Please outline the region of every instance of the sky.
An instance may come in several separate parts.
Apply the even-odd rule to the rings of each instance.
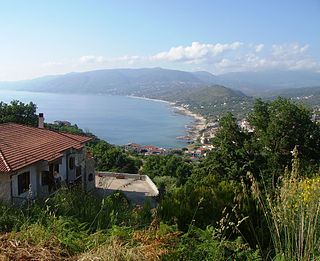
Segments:
[[[42,76],[100,69],[123,68],[159,67],[191,71],[205,70],[217,74],[239,71],[290,70],[303,70],[320,72],[320,0],[171,0],[154,1],[150,0],[34,0],[0,0],[0,81],[13,81],[33,78]]]

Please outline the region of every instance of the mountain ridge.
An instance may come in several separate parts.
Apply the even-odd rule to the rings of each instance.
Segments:
[[[222,85],[234,89],[239,90],[249,95],[260,95],[267,91],[291,88],[306,87],[320,85],[320,73],[304,71],[275,71],[253,72],[236,72],[219,75],[214,75],[205,71],[190,72],[178,70],[173,70],[156,67],[154,68],[144,68],[134,69],[130,68],[110,69],[105,69],[83,72],[74,72],[61,75],[50,75],[28,80],[13,82],[0,82],[0,88],[8,88],[18,90],[47,92],[70,93],[98,93],[145,96],[163,95],[169,92],[215,85]]]

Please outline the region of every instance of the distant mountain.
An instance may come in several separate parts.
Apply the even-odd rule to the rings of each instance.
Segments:
[[[282,97],[291,98],[297,97],[308,96],[313,95],[311,96],[318,95],[320,96],[320,84],[319,86],[309,87],[295,88],[285,89],[270,91],[266,91],[262,96],[262,97],[273,98],[280,96]]]
[[[148,68],[146,69],[116,69],[100,70],[77,73],[71,73],[63,75],[38,78],[33,80],[10,83],[0,83],[0,87],[4,88],[5,87],[21,90],[46,92],[69,93],[98,93],[144,95],[149,95],[150,93],[165,92],[171,89],[182,87],[193,87],[202,86],[209,83],[202,80],[192,73],[183,71],[162,69],[163,68]]]
[[[283,89],[316,86],[320,85],[320,73],[301,71],[275,71],[253,72],[238,72],[216,75],[204,71],[194,72],[188,72],[176,70],[171,70],[159,68],[144,68],[140,69],[109,69],[74,73],[70,73],[63,75],[48,76],[25,81],[5,83],[0,81],[0,88],[9,88],[19,90],[65,93],[102,93],[124,95],[131,95],[153,97],[160,97],[169,96],[173,93],[184,93],[195,88],[217,85],[221,85],[235,89],[240,90],[246,94],[251,95],[259,96],[267,92]]]
[[[216,76],[216,83],[233,88],[239,89],[247,94],[259,96],[265,92],[269,92],[275,90],[293,88],[307,87],[320,85],[320,73],[305,71],[265,71],[261,72],[234,72]]]
[[[295,101],[302,102],[312,107],[316,107],[320,108],[320,85],[316,87],[311,87],[295,88],[272,91],[265,92],[262,97],[266,99],[273,99],[280,96],[286,98],[290,99]]]

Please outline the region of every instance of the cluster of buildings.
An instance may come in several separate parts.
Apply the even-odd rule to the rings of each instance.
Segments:
[[[145,146],[135,143],[129,143],[123,146],[126,151],[136,152],[135,153],[146,155],[165,155],[167,154],[167,150],[166,149],[151,145],[147,145]]]

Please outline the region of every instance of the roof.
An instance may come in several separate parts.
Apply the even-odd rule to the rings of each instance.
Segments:
[[[91,140],[92,140],[92,138],[87,136],[73,134],[62,132],[59,133],[68,137],[76,140],[82,143],[85,143]]]
[[[91,138],[72,134],[68,134],[22,125],[11,123],[0,124],[0,172],[8,172],[17,170],[42,160],[47,161],[52,161],[61,157],[64,151],[72,148],[77,149],[81,149],[87,141],[91,140]]]
[[[147,145],[142,148],[144,148],[150,150],[158,150],[159,148],[155,146],[151,145]]]

